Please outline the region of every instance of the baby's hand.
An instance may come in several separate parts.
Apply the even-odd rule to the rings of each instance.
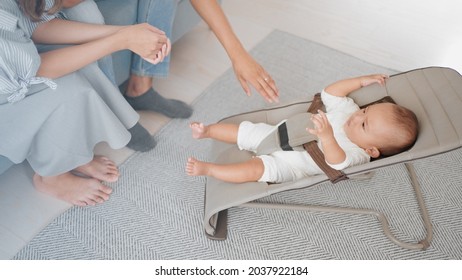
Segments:
[[[383,86],[384,84],[385,86],[386,79],[390,78],[389,77],[388,75],[382,74],[377,74],[373,75],[370,75],[361,77],[360,83],[362,88],[363,87],[370,85],[374,83],[377,83]]]
[[[326,139],[329,137],[333,137],[333,130],[331,125],[328,120],[326,115],[323,111],[319,110],[318,109],[318,114],[312,114],[311,119],[313,121],[315,128],[313,129],[309,128],[305,129],[310,133],[317,136],[320,139]]]

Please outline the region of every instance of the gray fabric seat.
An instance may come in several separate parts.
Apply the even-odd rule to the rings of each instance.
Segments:
[[[417,115],[419,122],[419,136],[414,146],[408,151],[362,165],[348,168],[344,171],[350,178],[376,169],[400,163],[408,163],[414,160],[423,158],[450,151],[461,147],[462,141],[462,76],[452,68],[430,67],[402,73],[392,76],[387,82],[385,87],[374,85],[358,90],[349,95],[361,106],[380,99],[386,96],[391,96],[395,102],[412,110]],[[226,209],[237,206],[243,206],[252,201],[282,191],[312,186],[329,180],[325,174],[279,184],[255,183],[233,184],[207,177],[205,196],[204,229],[207,236],[213,239],[226,239]],[[311,101],[301,101],[268,109],[233,116],[220,121],[228,123],[239,123],[244,120],[274,124],[292,115],[307,111]],[[234,146],[215,141],[211,152],[216,158],[215,162],[226,163],[238,162],[246,160],[252,156],[251,152],[241,151]],[[421,245],[417,248],[424,249]],[[431,230],[431,224],[427,230]],[[429,237],[431,241],[431,232]]]

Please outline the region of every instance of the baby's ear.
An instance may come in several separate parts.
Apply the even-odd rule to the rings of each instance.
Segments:
[[[373,147],[365,149],[366,153],[373,158],[378,158],[380,156],[380,152],[377,147]]]

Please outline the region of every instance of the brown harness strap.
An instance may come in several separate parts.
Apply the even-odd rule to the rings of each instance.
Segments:
[[[347,175],[340,170],[334,169],[327,164],[325,160],[323,152],[319,148],[316,141],[312,141],[302,145],[306,151],[307,151],[314,161],[318,166],[326,175],[332,183],[336,183],[340,181],[348,179]],[[309,113],[315,114],[324,107],[320,93],[316,93],[314,97],[312,102],[308,110]]]
[[[325,160],[323,152],[320,150],[317,144],[317,141],[311,141],[311,142],[304,144],[303,145],[304,149],[309,153],[311,157],[318,166],[326,175],[332,183],[336,183],[343,180],[349,179],[346,174],[339,170],[334,169],[327,164]]]
[[[316,114],[318,110],[322,110],[324,106],[323,101],[322,103],[321,95],[320,93],[316,93],[314,96],[310,106],[307,111],[308,112],[314,114]]]

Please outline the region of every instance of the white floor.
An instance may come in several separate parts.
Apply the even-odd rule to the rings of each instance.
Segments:
[[[462,2],[453,0],[390,0],[384,1],[368,0],[224,0],[223,7],[239,37],[246,48],[250,49],[274,29],[279,29],[352,55],[366,61],[401,71],[430,66],[447,66],[462,72],[462,18],[460,14],[462,10]],[[31,177],[33,172],[27,164],[21,164],[13,167],[0,176],[0,255],[0,259],[10,259],[32,238],[55,217],[71,206],[35,191],[32,185]],[[191,102],[213,81],[231,66],[227,56],[212,33],[205,24],[201,23],[191,32],[177,42],[173,47],[172,56],[171,74],[169,78],[156,82],[155,89],[167,96]],[[153,134],[169,120],[157,114],[142,112],[142,122]],[[106,155],[120,163],[133,153],[128,149],[112,150],[103,144],[96,148],[96,153]]]

